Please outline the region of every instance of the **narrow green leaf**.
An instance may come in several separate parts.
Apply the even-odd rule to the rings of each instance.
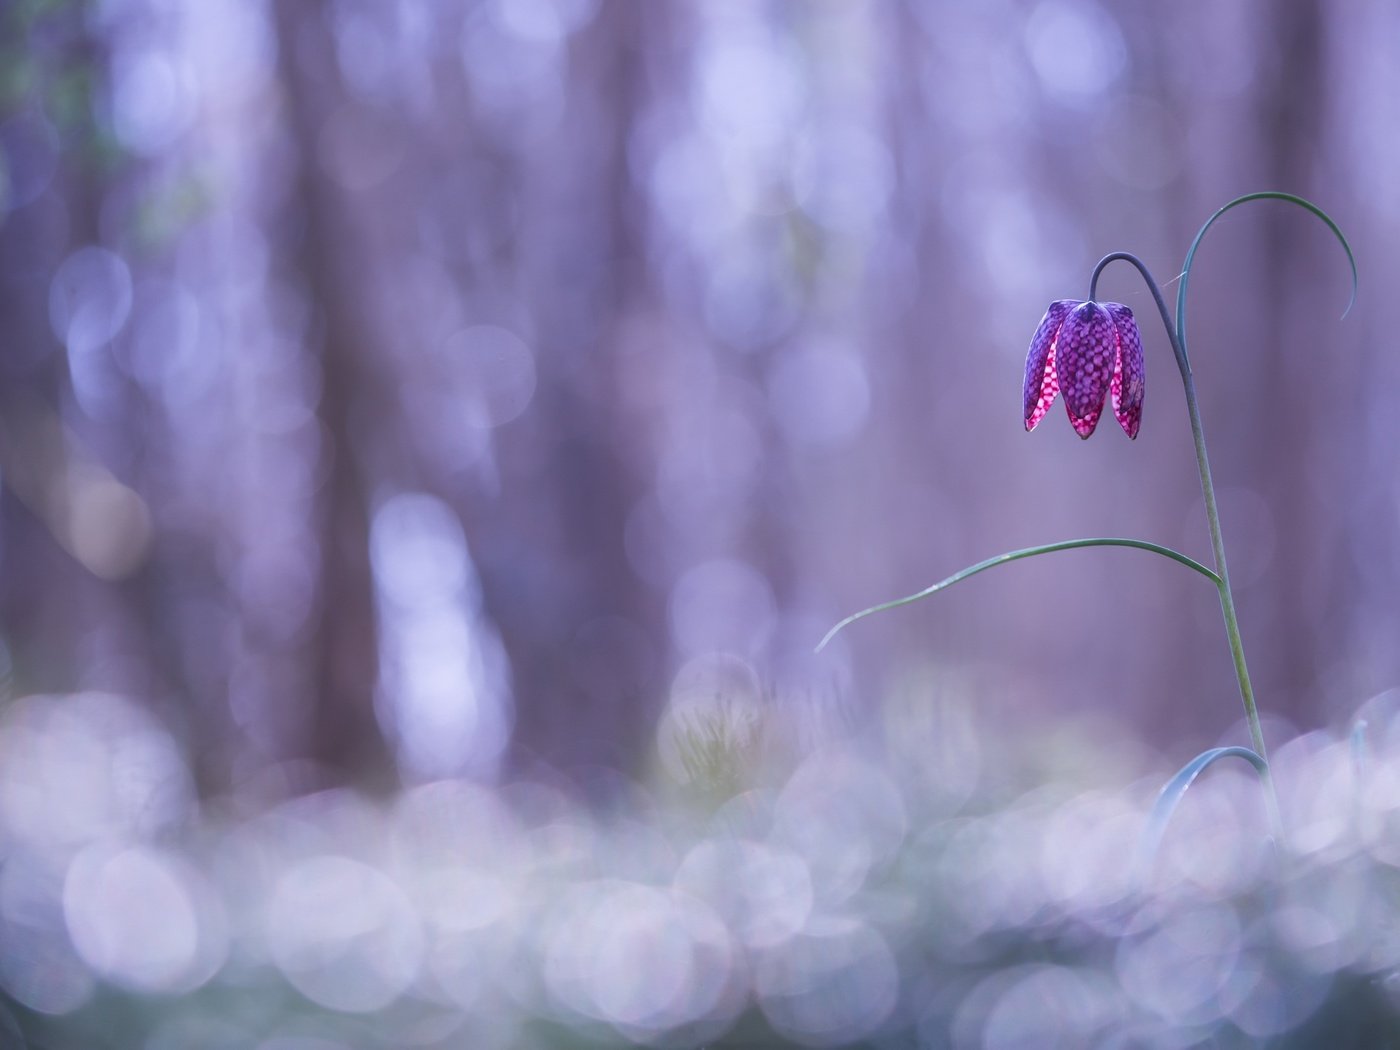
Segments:
[[[1363,797],[1367,779],[1367,763],[1366,759],[1367,747],[1368,720],[1362,718],[1355,721],[1350,736],[1350,756],[1352,765],[1353,781],[1351,804],[1351,822],[1353,833],[1359,836],[1361,832],[1364,801]]]
[[[1248,748],[1237,746],[1212,748],[1193,758],[1161,789],[1145,828],[1139,845],[1139,872],[1145,874],[1153,863],[1168,825],[1181,799],[1197,777],[1216,761],[1227,758],[1236,757],[1249,762],[1259,775],[1262,783],[1269,773],[1267,763],[1259,754]]]
[[[1141,549],[1161,555],[1186,566],[1207,577],[1219,588],[1221,584],[1220,578],[1215,572],[1193,559],[1170,548],[1142,540],[1116,538],[1086,538],[1048,544],[1004,553],[968,567],[916,593],[870,607],[847,617],[830,629],[814,650],[819,653],[837,633],[852,623],[872,614],[912,603],[928,597],[961,581],[993,567],[1030,557],[1065,550],[1099,546],[1111,546]]]
[[[1344,250],[1350,265],[1352,278],[1351,295],[1342,317],[1346,317],[1356,299],[1358,280],[1357,265],[1351,248],[1346,238],[1332,218],[1317,206],[1299,196],[1277,191],[1261,191],[1240,196],[1224,205],[1208,218],[1196,235],[1187,253],[1178,289],[1176,308],[1176,331],[1178,342],[1185,347],[1186,341],[1186,298],[1189,279],[1197,250],[1209,228],[1224,214],[1237,206],[1254,200],[1271,199],[1282,200],[1296,205],[1310,212],[1321,220],[1337,238]]]
[[[1350,735],[1350,753],[1354,771],[1358,783],[1364,778],[1366,771],[1366,752],[1368,728],[1368,721],[1364,718],[1356,720]]]

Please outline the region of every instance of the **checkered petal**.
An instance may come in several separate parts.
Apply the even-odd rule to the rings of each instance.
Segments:
[[[1104,307],[1112,317],[1117,337],[1117,348],[1111,385],[1111,398],[1115,416],[1129,437],[1135,439],[1140,427],[1144,392],[1145,370],[1144,353],[1140,334],[1131,310],[1126,305],[1105,302]]]
[[[1056,348],[1057,336],[1063,319],[1079,302],[1074,300],[1060,300],[1051,304],[1033,336],[1027,357],[1023,390],[1023,415],[1026,431],[1032,431],[1046,415],[1059,393],[1059,382],[1056,372]]]
[[[1081,438],[1088,438],[1095,429],[1109,391],[1117,352],[1118,335],[1111,316],[1103,306],[1093,302],[1084,302],[1069,312],[1061,326],[1056,348],[1056,372],[1072,425]]]

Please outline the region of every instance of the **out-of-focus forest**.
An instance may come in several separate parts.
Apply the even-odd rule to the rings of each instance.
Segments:
[[[1400,678],[1400,427],[1396,417],[1400,196],[1400,10],[1393,3],[1245,0],[1129,5],[1080,0],[655,4],[638,0],[12,0],[0,10],[0,634],[7,696],[101,692],[150,719],[205,793],[281,797],[340,782],[373,785],[645,766],[666,719],[695,699],[722,695],[852,725],[875,703],[973,705],[1006,717],[1128,724],[1161,741],[1228,736],[1239,709],[1215,593],[1180,567],[1128,551],[1072,552],[1003,569],[928,603],[855,626],[819,657],[811,648],[837,618],[1003,550],[1082,535],[1141,536],[1210,560],[1183,396],[1148,293],[1128,267],[1109,270],[1102,290],[1138,311],[1149,358],[1145,422],[1135,443],[1109,425],[1082,444],[1060,415],[1028,437],[1017,412],[1025,344],[1050,299],[1083,296],[1096,258],[1131,249],[1169,283],[1198,224],[1230,196],[1262,188],[1298,192],[1325,207],[1353,240],[1363,283],[1348,319],[1346,260],[1321,223],[1280,204],[1243,208],[1211,232],[1191,284],[1194,363],[1260,703],[1304,728],[1333,721]],[[17,705],[5,732],[45,740],[62,711]]]
[[[1400,426],[1392,401],[1400,371],[1400,6],[1392,0],[1187,0],[1149,5],[1083,0],[0,0],[0,1046],[28,1050],[516,1050],[521,1047],[683,1047],[1374,1046],[1392,1042],[1400,1009]],[[1361,278],[1353,310],[1346,252],[1317,218],[1278,201],[1250,202],[1211,228],[1190,276],[1191,351],[1249,662],[1268,737],[1279,819],[1242,756],[1201,747],[1247,740],[1216,590],[1177,563],[1130,549],[1070,550],[997,568],[931,600],[854,623],[813,653],[833,623],[1001,552],[1083,536],[1136,537],[1212,562],[1185,398],[1151,295],[1130,265],[1115,263],[1098,288],[1136,310],[1147,349],[1146,407],[1136,442],[1108,418],[1082,443],[1059,406],[1028,436],[1020,402],[1026,346],[1051,300],[1085,297],[1096,259],[1134,251],[1174,297],[1191,236],[1219,205],[1261,189],[1315,200],[1351,239]]]

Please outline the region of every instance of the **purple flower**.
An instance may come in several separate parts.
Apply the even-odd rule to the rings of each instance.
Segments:
[[[1139,332],[1131,310],[1123,304],[1060,300],[1051,304],[1034,335],[1028,352],[1023,393],[1025,430],[1034,430],[1062,391],[1072,425],[1082,438],[1089,438],[1098,423],[1106,396],[1111,392],[1114,415],[1130,438],[1136,438],[1140,426],[1144,386],[1144,355]]]

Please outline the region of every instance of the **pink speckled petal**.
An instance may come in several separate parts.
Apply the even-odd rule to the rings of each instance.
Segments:
[[[1086,439],[1091,436],[1095,429],[1102,413],[1102,406],[1090,411],[1086,416],[1078,417],[1071,412],[1069,413],[1071,424],[1080,437]]]
[[[1042,383],[1035,401],[1031,404],[1030,411],[1025,420],[1025,428],[1028,432],[1034,429],[1046,415],[1059,394],[1059,384],[1055,369],[1055,343],[1052,341],[1046,361]]]
[[[1131,310],[1125,304],[1105,303],[1105,308],[1113,319],[1118,338],[1118,347],[1111,386],[1111,396],[1114,414],[1127,435],[1134,440],[1140,430],[1145,380],[1145,358],[1140,334]]]
[[[1071,311],[1061,326],[1057,347],[1057,373],[1072,425],[1082,438],[1088,438],[1095,429],[1109,391],[1117,348],[1117,333],[1110,314],[1098,303],[1086,302]]]
[[[1033,430],[1045,416],[1059,393],[1059,383],[1055,365],[1056,336],[1066,314],[1078,303],[1074,300],[1060,300],[1051,304],[1033,336],[1027,358],[1023,391],[1023,415],[1026,431]]]

